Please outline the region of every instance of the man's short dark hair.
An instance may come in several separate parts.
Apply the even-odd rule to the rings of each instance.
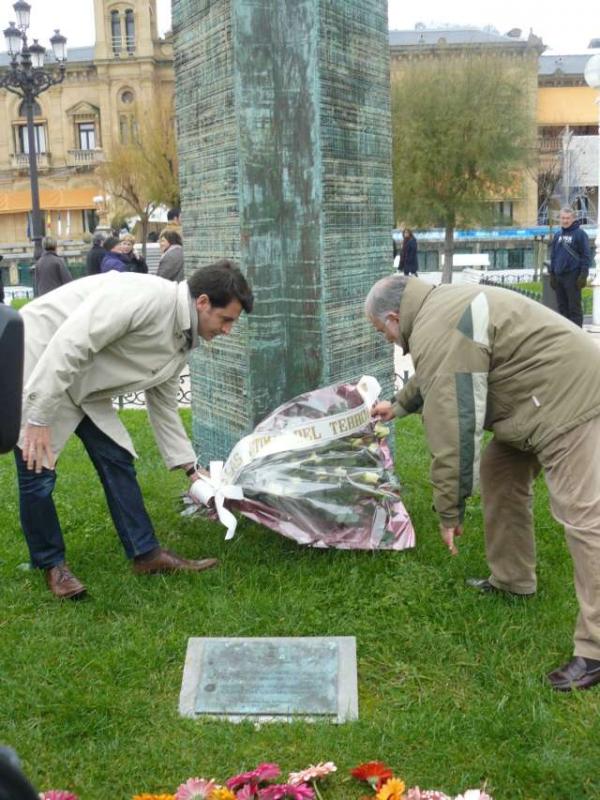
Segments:
[[[237,299],[246,313],[251,313],[254,301],[252,291],[240,269],[231,261],[227,259],[222,259],[212,264],[198,269],[189,277],[187,281],[190,292],[193,298],[198,298],[203,294],[207,295],[213,307],[224,308],[231,302]]]
[[[161,237],[168,241],[170,245],[182,245],[182,239],[178,232],[171,230],[166,230],[161,233],[160,239]]]
[[[103,241],[103,246],[105,250],[110,251],[119,244],[120,241],[118,237],[114,236],[109,236]]]
[[[179,208],[171,208],[167,213],[167,221],[171,222],[175,219],[179,218],[181,213]]]

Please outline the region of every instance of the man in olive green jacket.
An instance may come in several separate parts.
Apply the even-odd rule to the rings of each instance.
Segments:
[[[575,658],[547,676],[554,689],[588,688],[600,681],[600,430],[600,349],[587,333],[540,304],[505,289],[472,285],[434,287],[419,279],[393,275],[376,283],[366,299],[366,313],[377,330],[412,356],[416,372],[392,403],[379,402],[372,413],[387,420],[421,410],[432,460],[431,473],[435,508],[440,518],[442,537],[452,554],[457,553],[454,538],[461,534],[466,500],[477,488],[479,476],[484,510],[486,553],[491,572],[489,579],[469,581],[476,589],[528,596],[536,591],[535,550],[531,501],[533,481],[543,468],[554,517],[563,525],[575,566],[575,581],[580,610],[575,635]],[[493,431],[494,436],[480,458],[483,430]]]

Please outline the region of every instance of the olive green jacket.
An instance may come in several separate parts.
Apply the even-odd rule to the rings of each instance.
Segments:
[[[543,305],[507,289],[472,285],[434,287],[416,278],[410,278],[400,304],[400,345],[412,355],[416,373],[395,398],[396,417],[422,410],[428,445],[432,455],[431,475],[435,507],[444,525],[451,528],[463,520],[465,500],[477,489],[481,443],[484,430],[492,431],[498,440],[522,451],[539,452],[556,437],[600,414],[600,349],[590,335]]]

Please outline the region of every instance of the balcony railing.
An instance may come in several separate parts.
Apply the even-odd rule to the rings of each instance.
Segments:
[[[538,137],[538,141],[539,151],[543,153],[556,153],[561,151],[563,147],[563,137],[558,136],[556,137]]]
[[[104,161],[104,154],[102,150],[98,148],[94,149],[73,149],[68,151],[67,158],[67,162],[69,166],[79,167],[82,166],[91,166],[103,161]]]
[[[11,165],[12,169],[21,170],[29,170],[29,155],[26,153],[16,153],[11,155]],[[37,168],[41,170],[50,168],[50,153],[38,153],[36,156],[37,164]]]

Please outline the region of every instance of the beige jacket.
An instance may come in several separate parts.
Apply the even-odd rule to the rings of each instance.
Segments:
[[[113,271],[105,274],[83,278],[61,287],[25,306],[21,312],[25,326],[25,344],[23,424],[30,421],[51,426],[53,450],[57,456],[85,414],[115,442],[136,456],[131,439],[112,405],[113,396],[144,390],[150,421],[163,458],[168,468],[195,461],[196,455],[182,425],[178,410],[177,395],[180,374],[187,360],[191,342],[197,343],[197,320],[186,283],[176,284],[153,276]]]
[[[400,304],[400,345],[412,354],[416,373],[396,398],[397,417],[421,409],[432,459],[431,475],[436,509],[444,525],[454,526],[463,520],[465,500],[477,488],[481,442],[484,430],[492,431],[498,440],[517,449],[537,453],[556,438],[600,414],[600,349],[587,333],[543,305],[506,289],[473,285],[433,287],[416,278],[410,278]]]

